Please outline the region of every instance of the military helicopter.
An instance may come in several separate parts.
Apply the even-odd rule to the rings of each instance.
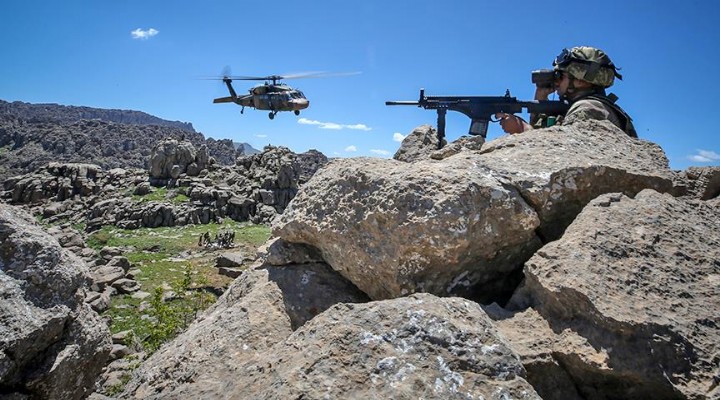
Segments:
[[[230,76],[226,75],[220,78],[227,86],[230,96],[213,99],[213,103],[234,103],[242,107],[241,114],[243,113],[246,106],[260,110],[269,110],[269,118],[272,120],[278,112],[285,111],[292,111],[295,115],[299,115],[301,110],[308,108],[310,102],[305,96],[302,91],[295,89],[283,83],[279,83],[280,80],[302,78],[310,78],[332,76],[357,74],[357,72],[349,73],[336,73],[314,72],[308,73],[289,75],[272,75],[263,77],[247,76]],[[249,90],[249,94],[238,96],[232,85],[232,80],[254,80],[265,81],[264,84],[257,85]]]

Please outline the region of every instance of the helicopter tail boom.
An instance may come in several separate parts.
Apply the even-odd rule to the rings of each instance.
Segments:
[[[217,98],[213,100],[213,103],[231,103],[235,102],[232,96],[227,97]]]

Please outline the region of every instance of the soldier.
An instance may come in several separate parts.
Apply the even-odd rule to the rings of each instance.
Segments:
[[[562,51],[553,62],[555,77],[554,87],[546,87],[536,86],[535,100],[547,100],[552,91],[556,91],[561,99],[569,102],[572,106],[564,116],[559,116],[558,123],[570,124],[576,121],[592,119],[599,120],[608,120],[632,137],[638,138],[631,119],[627,113],[614,103],[618,98],[613,94],[606,94],[605,89],[613,85],[615,77],[622,79],[616,67],[607,55],[601,50],[591,47],[573,47]],[[521,118],[511,114],[500,113],[496,114],[504,131],[511,134],[520,133],[536,128],[546,127],[553,125],[553,118],[540,115],[531,115],[531,124]]]

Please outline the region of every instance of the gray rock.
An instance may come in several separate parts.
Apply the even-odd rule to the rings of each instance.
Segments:
[[[110,351],[110,337],[106,326],[95,312],[83,302],[87,267],[81,259],[61,248],[57,242],[34,223],[31,217],[15,207],[0,204],[0,290],[3,294],[3,300],[0,304],[0,342],[0,378],[4,395],[13,396],[17,394],[46,399],[82,399],[92,391],[95,379],[100,372]]]
[[[683,185],[687,191],[687,195],[691,197],[703,200],[707,200],[715,198],[720,195],[720,167],[691,167],[682,173]]]
[[[362,304],[339,304],[332,307],[296,331],[288,338],[242,366],[244,372],[226,386],[226,392],[238,396],[242,393],[251,398],[309,398],[408,399],[413,398],[438,399],[541,399],[524,378],[525,372],[518,358],[497,332],[491,321],[477,304],[461,298],[440,298],[427,294],[415,294],[408,297]]]
[[[206,398],[234,396],[238,398],[258,398],[238,388],[233,394],[226,389],[245,373],[242,364],[290,336],[293,326],[298,326],[339,301],[367,301],[366,297],[327,266],[318,264],[281,267],[257,267],[247,271],[230,286],[217,302],[194,322],[185,333],[159,349],[135,372],[132,380],[121,397],[148,398],[186,398],[195,397]]]
[[[258,257],[264,260],[267,264],[281,266],[291,264],[302,264],[323,262],[322,256],[318,250],[309,246],[301,244],[287,242],[279,238],[272,238],[258,248]]]
[[[130,294],[139,291],[141,287],[137,281],[130,279],[126,278],[122,278],[113,282],[111,285],[114,288],[121,294]]]
[[[219,268],[227,267],[236,268],[242,267],[244,264],[245,258],[242,253],[236,252],[226,252],[217,257],[215,261],[216,267]]]
[[[448,295],[453,293],[468,294],[475,284],[501,281],[511,270],[519,267],[540,245],[534,231],[539,225],[538,217],[514,188],[503,185],[473,158],[456,156],[442,161],[427,160],[410,163],[375,158],[337,159],[316,174],[273,225],[273,234],[288,242],[306,244],[318,249],[326,262],[374,299],[392,298],[420,291]],[[490,286],[487,293],[496,291]]]
[[[480,150],[485,142],[485,137],[479,136],[462,136],[456,140],[440,149],[430,153],[430,158],[438,160],[446,158],[464,151],[471,151]]]
[[[648,187],[661,192],[673,192],[674,173],[669,169],[667,157],[658,145],[649,141],[632,139],[607,121],[588,121],[570,126],[560,126],[528,132],[533,134],[509,135],[486,143],[481,150],[481,162],[496,173],[503,182],[517,188],[529,205],[535,209],[541,221],[539,232],[547,241],[556,240],[587,203],[600,194],[618,192],[631,196]]]
[[[569,227],[562,238],[543,247],[527,263],[525,284],[509,304],[516,309],[531,305],[545,321],[525,325],[548,328],[535,330],[533,335],[514,343],[529,371],[539,371],[528,377],[545,399],[568,398],[542,384],[550,376],[570,378],[582,398],[717,398],[720,394],[717,384],[720,373],[718,361],[720,337],[720,226],[720,214],[717,209],[703,201],[678,199],[646,189],[632,199],[619,194],[606,194],[592,201]],[[509,331],[521,332],[516,325]]]
[[[135,195],[139,196],[143,196],[149,194],[153,191],[153,189],[149,182],[143,182],[139,184],[138,184],[135,189],[133,193]]]
[[[125,270],[119,266],[109,266],[102,266],[96,269],[91,273],[89,275],[92,282],[92,289],[95,291],[103,291],[108,286],[112,285],[116,281],[125,277]]]
[[[445,145],[447,141],[443,140],[440,144],[435,128],[429,125],[423,125],[416,128],[404,138],[399,149],[394,154],[393,159],[406,162],[413,162],[429,158],[431,154]]]
[[[195,162],[196,152],[195,148],[190,142],[184,141],[178,141],[174,139],[166,139],[159,142],[154,146],[150,157],[149,170],[151,178],[163,179],[172,178],[176,179],[178,176],[186,171],[188,165]]]

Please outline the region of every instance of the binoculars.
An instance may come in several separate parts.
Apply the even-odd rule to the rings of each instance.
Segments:
[[[536,84],[538,87],[547,88],[553,88],[555,80],[557,75],[555,70],[550,69],[542,69],[538,70],[535,70],[531,72],[532,83]]]

